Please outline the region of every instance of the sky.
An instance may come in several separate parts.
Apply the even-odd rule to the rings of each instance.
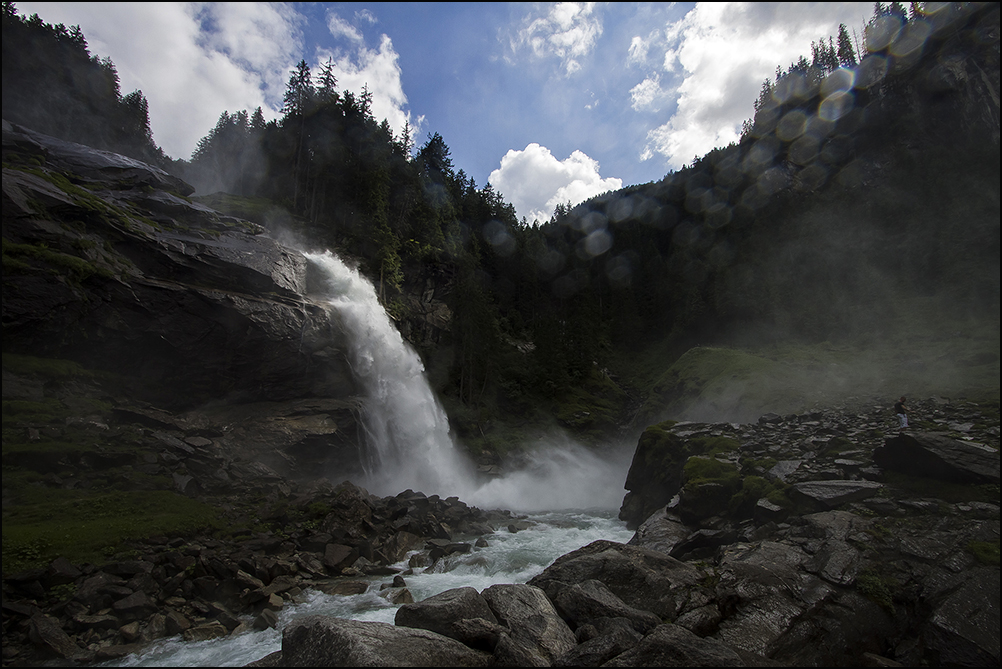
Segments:
[[[859,35],[873,11],[873,3],[731,3],[166,3],[18,2],[18,13],[83,29],[92,55],[112,58],[119,72],[123,94],[139,89],[148,97],[154,141],[171,157],[189,159],[198,141],[214,127],[221,113],[262,108],[266,119],[278,118],[291,69],[303,58],[317,74],[321,63],[333,61],[339,89],[359,92],[367,85],[377,121],[386,118],[398,137],[409,122],[417,148],[437,131],[450,148],[452,161],[481,187],[489,183],[529,222],[548,220],[556,204],[574,204],[607,191],[658,180],[716,147],[736,141],[765,79],[803,56],[811,58],[811,42],[837,35],[840,22]]]

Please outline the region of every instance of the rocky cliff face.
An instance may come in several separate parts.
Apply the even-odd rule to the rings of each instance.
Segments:
[[[306,298],[307,263],[302,255],[275,242],[259,226],[220,214],[185,198],[191,187],[159,170],[124,157],[57,140],[5,122],[3,133],[3,219],[5,260],[3,330],[5,351],[70,359],[130,378],[139,396],[172,408],[188,408],[235,394],[248,401],[351,394],[352,383],[341,355],[343,337],[325,310]]]
[[[5,121],[3,125],[3,353],[73,361],[100,376],[100,389],[89,389],[132,418],[142,414],[156,427],[173,431],[173,437],[221,438],[235,429],[251,436],[228,440],[242,457],[274,466],[285,475],[296,475],[297,469],[312,477],[340,468],[343,478],[358,469],[355,386],[344,356],[344,333],[328,311],[309,297],[309,265],[300,253],[273,240],[262,226],[222,214],[186,198],[192,187],[156,168],[118,155],[47,137]],[[44,379],[5,370],[4,401],[38,401],[47,399]],[[345,445],[339,456],[324,445],[332,441]]]

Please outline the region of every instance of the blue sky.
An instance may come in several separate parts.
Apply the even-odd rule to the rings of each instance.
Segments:
[[[93,54],[111,57],[119,70],[123,94],[141,88],[148,98],[155,141],[173,158],[187,158],[223,112],[262,107],[267,118],[277,118],[289,72],[301,58],[314,69],[331,57],[342,89],[360,91],[365,84],[373,94],[373,114],[387,119],[398,135],[409,121],[419,147],[431,133],[440,132],[451,150],[453,162],[481,186],[489,182],[530,221],[548,218],[557,202],[576,203],[604,191],[658,179],[714,148],[736,140],[764,79],[810,51],[810,42],[836,34],[840,22],[859,33],[873,10],[870,3],[116,3],[16,3],[20,14],[38,13],[45,22],[81,25]]]

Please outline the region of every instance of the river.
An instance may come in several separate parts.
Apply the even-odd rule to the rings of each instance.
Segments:
[[[403,576],[415,602],[452,588],[468,586],[480,591],[497,583],[523,583],[541,572],[558,557],[598,539],[606,539],[625,543],[633,535],[617,517],[614,510],[591,509],[552,511],[527,514],[537,525],[513,534],[504,529],[485,537],[489,545],[484,548],[476,548],[469,554],[450,556],[439,561],[433,571]],[[391,577],[368,577],[370,589],[364,594],[347,596],[329,595],[313,590],[306,591],[280,612],[278,628],[252,632],[200,642],[185,642],[178,637],[157,641],[141,653],[128,656],[106,666],[242,666],[281,649],[281,629],[297,618],[308,615],[319,614],[362,620],[393,623],[397,607],[378,595],[380,584],[391,582]],[[405,560],[395,566],[407,570]]]

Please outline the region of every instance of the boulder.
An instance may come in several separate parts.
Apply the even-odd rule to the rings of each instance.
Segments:
[[[148,617],[158,610],[156,603],[144,592],[140,591],[131,594],[113,603],[112,608],[121,619],[129,621]]]
[[[552,663],[555,658],[565,653],[576,645],[576,640],[571,630],[554,608],[551,602],[540,588],[531,585],[517,584],[497,584],[486,589],[481,593],[499,623],[508,628],[508,632],[499,643],[495,651],[532,659],[531,664],[544,666]],[[517,653],[512,645],[519,648]]]
[[[650,612],[634,608],[626,604],[601,581],[591,579],[580,583],[573,583],[559,591],[553,601],[555,608],[573,629],[599,618],[626,618],[638,633],[645,634],[659,625],[662,619]]]
[[[188,642],[199,641],[204,641],[227,636],[229,632],[225,626],[219,621],[211,621],[211,622],[196,626],[185,630],[182,634],[183,639]]]
[[[793,485],[790,489],[790,496],[820,509],[833,509],[847,503],[859,501],[872,497],[884,486],[880,483],[871,481],[828,480],[804,481]]]
[[[601,666],[613,658],[637,646],[643,636],[634,630],[628,620],[622,624],[605,624],[604,634],[595,629],[595,635],[581,642],[577,646],[555,660],[552,666],[570,666],[593,667]],[[622,619],[611,619],[617,621]]]
[[[955,439],[940,433],[905,432],[895,436],[886,438],[883,445],[874,450],[873,459],[876,464],[885,469],[959,483],[1000,483],[1000,450],[979,444]]]
[[[501,638],[507,631],[501,626],[484,618],[468,618],[458,620],[452,623],[450,636],[470,647],[488,652],[494,652]]]
[[[691,533],[691,529],[680,520],[676,515],[665,512],[654,512],[637,529],[627,545],[635,545],[669,554],[675,546]]]
[[[647,428],[640,438],[624,486],[628,491],[619,515],[620,519],[626,521],[628,529],[635,529],[653,513],[667,504],[682,486],[682,469],[686,456],[677,454],[685,453],[685,439],[671,432],[674,423],[670,421]]]
[[[454,630],[454,624],[461,620],[472,619],[482,619],[496,625],[498,621],[485,599],[471,586],[448,590],[415,603],[403,605],[397,610],[394,621],[396,625],[429,630],[454,638],[459,638]]]
[[[29,618],[28,635],[31,642],[45,652],[58,658],[67,659],[82,655],[83,651],[66,633],[57,622],[47,615],[38,613]]]
[[[940,666],[998,666],[1000,659],[999,629],[1000,625],[1000,579],[998,567],[992,568],[980,568],[966,576],[960,584],[938,604],[923,631],[923,635],[927,648],[934,653]]]
[[[394,534],[385,544],[382,549],[387,559],[390,563],[394,563],[398,562],[406,557],[407,552],[420,548],[424,542],[422,537],[407,531],[399,531]]]
[[[322,616],[308,616],[294,621],[285,628],[282,639],[282,662],[284,666],[318,667],[447,666],[486,667],[491,655],[471,648],[457,641],[427,630],[396,626],[378,622],[367,622]]]
[[[736,667],[747,666],[747,662],[737,651],[721,641],[708,638],[701,638],[689,631],[676,625],[666,623],[659,626],[630,649],[618,655],[603,665],[613,667],[659,666],[670,667]]]
[[[630,607],[648,611],[664,619],[673,620],[688,609],[704,605],[709,599],[709,595],[699,595],[700,585],[707,576],[707,572],[690,564],[675,559],[661,552],[604,540],[599,540],[559,558],[543,572],[530,580],[529,584],[542,588],[551,598],[555,598],[563,588],[592,579],[598,580]]]

